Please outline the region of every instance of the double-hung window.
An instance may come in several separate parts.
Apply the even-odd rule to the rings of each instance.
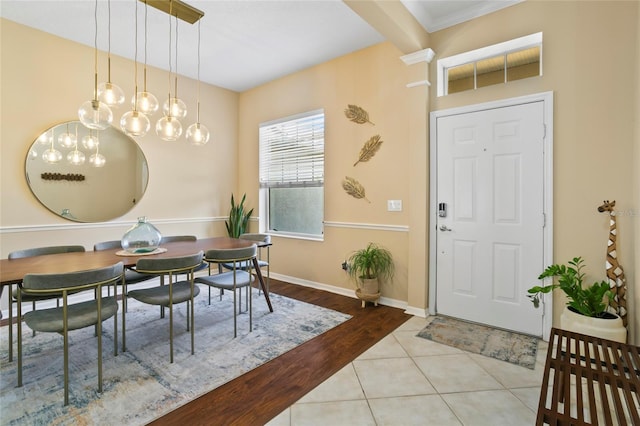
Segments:
[[[260,124],[259,133],[260,156],[259,163],[259,176],[262,202],[261,207],[261,227],[271,233],[311,238],[322,238],[323,233],[324,189],[324,110],[317,110]]]

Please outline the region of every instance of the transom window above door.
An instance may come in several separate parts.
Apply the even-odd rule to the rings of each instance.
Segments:
[[[437,61],[438,82],[437,95],[441,96],[488,86],[542,75],[542,32],[456,55],[441,59]]]

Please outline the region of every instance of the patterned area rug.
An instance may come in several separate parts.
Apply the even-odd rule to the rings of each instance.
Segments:
[[[531,369],[535,368],[537,350],[539,339],[530,336],[443,316],[435,316],[432,320],[417,336],[467,351],[505,361]]]
[[[253,369],[349,319],[349,315],[270,293],[274,313],[269,313],[264,297],[254,292],[253,309],[253,332],[249,333],[248,314],[242,313],[238,319],[238,337],[233,339],[232,294],[228,291],[220,302],[216,293],[208,306],[207,289],[203,289],[195,302],[195,355],[190,355],[190,333],[186,331],[186,304],[174,308],[174,364],[169,363],[168,313],[161,320],[158,307],[129,301],[127,317],[127,352],[113,356],[113,319],[103,322],[103,394],[97,392],[97,346],[92,327],[70,332],[70,405],[63,407],[63,338],[55,333],[38,333],[34,338],[27,328],[23,337],[23,387],[17,389],[16,360],[8,363],[8,332],[5,326],[0,332],[0,424],[5,425],[139,425],[144,424]],[[119,341],[121,345],[121,312],[118,312]]]

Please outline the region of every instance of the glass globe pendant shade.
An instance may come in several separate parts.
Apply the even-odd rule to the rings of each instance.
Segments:
[[[66,158],[69,163],[73,165],[80,165],[84,164],[86,158],[84,153],[81,150],[80,152],[77,148],[72,151],[68,153]]]
[[[110,107],[116,107],[123,104],[125,100],[125,96],[123,90],[118,86],[110,82],[105,82],[99,84],[97,88],[98,100],[104,103]]]
[[[194,145],[203,145],[207,143],[210,137],[210,133],[206,126],[202,125],[202,124],[198,122],[190,125],[187,129],[186,134],[186,138]]]
[[[132,136],[144,136],[149,131],[150,127],[150,121],[146,115],[136,110],[132,110],[125,113],[122,117],[120,121],[120,125],[122,129],[127,135]]]
[[[104,103],[97,100],[91,100],[83,103],[79,109],[78,112],[79,119],[84,126],[90,129],[103,130],[110,126],[113,120],[113,115],[111,109]]]
[[[172,97],[168,99],[163,103],[163,111],[165,115],[170,116],[177,118],[182,118],[186,117],[187,113],[187,108],[185,103],[180,99],[176,97]]]
[[[73,134],[68,132],[68,131],[63,133],[58,136],[58,142],[62,147],[67,148],[71,148],[75,146],[76,144],[76,136]]]
[[[182,125],[178,119],[174,117],[170,116],[165,116],[157,121],[156,126],[156,132],[159,137],[164,140],[169,141],[175,141],[181,136],[182,132]]]
[[[147,115],[151,115],[156,112],[159,108],[159,103],[156,97],[152,93],[144,91],[146,92],[138,92],[137,95],[132,98],[131,107],[142,113]],[[137,97],[137,103],[135,102]]]
[[[90,131],[89,135],[84,136],[81,141],[84,148],[91,150],[95,149],[97,147],[98,141],[97,137]]]
[[[53,137],[52,134],[46,133],[44,133],[40,135],[37,140],[40,144],[44,145],[48,145],[51,144],[51,138]]]
[[[50,164],[54,164],[59,162],[62,158],[62,154],[61,152],[56,150],[55,148],[51,147],[43,152],[42,159],[46,162]]]
[[[106,158],[101,154],[97,152],[96,153],[91,155],[89,158],[89,162],[92,166],[97,167],[102,167],[104,166],[106,162]]]

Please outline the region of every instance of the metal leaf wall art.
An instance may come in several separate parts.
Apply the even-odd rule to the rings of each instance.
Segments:
[[[369,120],[369,116],[367,111],[360,107],[356,105],[348,104],[348,108],[344,111],[345,115],[349,120],[359,124],[369,123],[375,125],[374,123]]]
[[[363,146],[361,149],[358,161],[353,164],[354,168],[358,163],[363,162],[367,162],[376,154],[383,142],[381,139],[380,135],[375,135],[370,138]]]
[[[357,199],[363,199],[370,203],[370,201],[366,198],[365,194],[365,190],[363,186],[355,179],[346,175],[342,183],[342,187],[348,194]]]

